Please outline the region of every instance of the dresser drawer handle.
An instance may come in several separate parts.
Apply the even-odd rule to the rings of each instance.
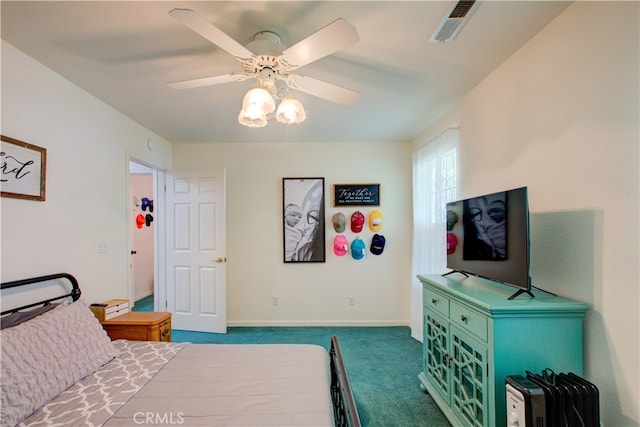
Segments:
[[[167,336],[169,332],[169,330],[168,329],[164,329],[162,332],[162,336]]]
[[[461,315],[460,318],[461,321],[466,323],[467,321],[467,317],[465,315]]]
[[[432,298],[431,302],[435,305],[437,303],[437,299],[436,298]]]

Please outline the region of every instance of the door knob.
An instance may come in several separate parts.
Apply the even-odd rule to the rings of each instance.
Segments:
[[[131,255],[134,255],[138,253],[134,250],[131,250]]]
[[[214,261],[217,263],[225,263],[226,261],[226,257],[219,257]]]

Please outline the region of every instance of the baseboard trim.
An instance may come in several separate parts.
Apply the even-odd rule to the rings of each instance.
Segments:
[[[147,297],[154,294],[154,290],[152,289],[148,291],[134,297],[134,302],[146,297]]]
[[[410,321],[404,321],[328,321],[269,321],[227,321],[227,327],[398,327],[396,326],[410,327]]]

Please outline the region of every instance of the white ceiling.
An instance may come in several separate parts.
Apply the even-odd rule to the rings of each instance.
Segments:
[[[166,1],[42,1],[1,1],[1,34],[3,39],[147,128],[174,143],[190,142],[377,141],[410,141],[565,9],[571,2],[537,1],[486,1],[481,3],[456,39],[449,43],[430,43],[429,39],[453,2],[427,1],[200,1],[188,2]],[[291,46],[339,17],[347,18],[359,32],[360,41],[336,53],[300,68],[300,73],[358,91],[361,95],[353,105],[343,106],[299,92],[295,94],[305,106],[308,118],[302,124],[286,126],[272,119],[266,128],[244,128],[237,121],[243,95],[252,84],[251,80],[185,90],[169,89],[165,83],[241,71],[241,64],[229,54],[190,30],[169,16],[168,12],[175,7],[194,9],[242,45],[247,45],[256,33],[267,30],[279,33],[285,46]]]

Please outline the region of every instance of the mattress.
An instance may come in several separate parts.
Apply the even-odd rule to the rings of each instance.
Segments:
[[[172,426],[332,426],[334,421],[330,390],[330,378],[328,354],[323,347],[312,345],[240,345],[166,343],[119,340],[113,342],[122,353],[98,370],[63,392],[20,424],[22,426],[137,426],[141,425]]]
[[[330,378],[328,354],[323,347],[312,345],[236,345],[203,344],[186,346],[138,392],[109,419],[105,426],[126,426],[139,425],[142,421],[156,425],[182,424],[188,426],[332,426],[334,418],[330,393]]]

